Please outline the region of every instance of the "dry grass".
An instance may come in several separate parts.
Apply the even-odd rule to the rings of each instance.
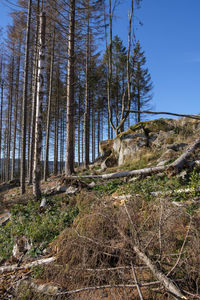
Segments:
[[[63,289],[72,290],[82,287],[109,285],[133,284],[134,280],[131,270],[131,262],[134,264],[140,284],[157,280],[137,257],[133,249],[133,245],[137,244],[161,269],[166,274],[172,270],[170,275],[180,287],[190,291],[195,294],[198,290],[198,282],[200,278],[199,261],[200,254],[199,249],[200,242],[199,227],[200,220],[198,217],[191,222],[191,218],[185,211],[171,205],[169,201],[163,199],[148,203],[139,198],[129,200],[126,206],[114,207],[110,205],[104,206],[100,200],[96,205],[90,205],[90,212],[83,213],[78,217],[74,223],[72,228],[65,230],[51,246],[53,252],[56,252],[58,259],[53,268],[47,267],[43,275],[43,279],[54,282],[61,285]],[[82,292],[71,295],[69,299],[139,299],[135,289],[121,288],[116,288],[108,289],[104,288],[103,290]],[[146,299],[167,299],[166,294],[161,287],[157,291],[158,285],[154,288],[150,287],[142,289]],[[83,198],[83,203],[91,200]],[[176,264],[179,257],[178,265]]]

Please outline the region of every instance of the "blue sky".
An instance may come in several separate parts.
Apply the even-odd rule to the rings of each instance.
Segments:
[[[180,113],[200,113],[200,28],[200,0],[143,0],[140,9],[135,12],[138,19],[142,21],[143,26],[139,26],[136,20],[136,38],[140,40],[143,49],[146,55],[148,67],[151,74],[154,87],[154,95],[153,102],[156,111],[170,111]],[[121,4],[117,11],[118,17],[115,23],[115,30],[114,34],[117,34],[126,41],[127,29],[128,25],[127,20],[127,11],[130,6],[130,0],[123,0],[123,4]]]
[[[136,17],[145,25],[140,26],[136,20],[136,36],[139,40],[146,55],[148,68],[151,74],[154,86],[153,95],[154,93],[153,102],[156,111],[171,111],[179,113],[200,113],[200,19],[200,0],[143,0],[140,9],[135,12]],[[113,35],[117,34],[123,39],[125,44],[127,43],[127,38],[128,22],[127,17],[130,6],[130,0],[122,0],[120,5],[116,11],[117,16],[114,25]],[[4,0],[0,0],[0,26],[5,27],[8,22],[8,9],[5,5]]]

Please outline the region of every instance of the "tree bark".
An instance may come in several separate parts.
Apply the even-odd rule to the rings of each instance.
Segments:
[[[90,142],[90,118],[89,99],[89,53],[90,45],[89,41],[90,37],[90,14],[89,7],[90,3],[89,0],[87,0],[87,25],[86,44],[86,58],[85,77],[85,104],[84,123],[84,130],[85,152],[85,156],[84,167],[87,168],[88,168],[89,162]]]
[[[30,38],[30,30],[31,18],[32,0],[29,0],[28,7],[28,16],[27,20],[26,37],[26,48],[25,52],[24,73],[24,83],[23,94],[22,115],[22,134],[21,139],[22,137],[21,148],[21,165],[20,176],[21,194],[25,194],[25,186],[26,166],[26,123],[27,105],[28,85],[28,78],[29,58]]]
[[[48,168],[49,160],[49,144],[50,122],[51,104],[52,93],[53,77],[53,73],[54,55],[55,35],[55,25],[54,23],[52,42],[51,57],[50,70],[49,89],[48,101],[47,116],[46,132],[45,147],[45,151],[44,170],[44,181],[46,181],[48,176],[49,176],[49,166]]]
[[[74,50],[75,26],[75,0],[70,0],[70,18],[69,25],[68,46],[68,62],[67,83],[67,122],[66,131],[67,135],[66,150],[65,173],[67,175],[71,175],[74,171],[74,79],[74,65],[75,61]]]
[[[44,90],[44,82],[45,60],[45,40],[46,20],[46,16],[45,12],[42,12],[40,16],[40,30],[39,37],[40,35],[39,42],[40,46],[39,50],[38,71],[37,79],[38,77],[37,90],[36,115],[35,138],[35,149],[34,158],[33,179],[33,194],[38,200],[41,196],[40,181],[41,162],[42,140],[42,106]]]
[[[34,49],[35,53],[34,54],[34,59],[33,78],[32,97],[32,101],[31,120],[31,125],[30,144],[29,163],[29,168],[28,173],[29,171],[28,178],[28,183],[32,185],[33,169],[34,147],[35,143],[35,121],[36,109],[37,89],[37,80],[38,60],[38,41],[39,21],[39,16],[40,0],[37,0],[37,20],[35,38],[35,42]]]
[[[18,55],[17,64],[16,76],[15,91],[15,100],[14,117],[14,123],[13,138],[13,142],[12,159],[11,177],[11,181],[12,180],[14,179],[15,169],[15,160],[16,144],[16,140],[17,122],[18,105],[19,95],[19,85],[20,67],[20,60],[21,44],[21,40],[19,43]]]

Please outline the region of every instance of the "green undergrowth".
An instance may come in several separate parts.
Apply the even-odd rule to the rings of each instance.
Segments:
[[[49,198],[47,201],[47,206],[43,213],[40,209],[40,202],[30,201],[26,204],[20,204],[14,205],[11,211],[12,216],[9,222],[4,226],[0,228],[0,261],[7,258],[11,255],[13,247],[14,242],[18,237],[25,236],[32,242],[33,246],[29,252],[30,255],[36,256],[42,254],[43,250],[47,247],[50,242],[55,239],[64,228],[69,227],[73,220],[78,214],[79,211],[77,206],[74,204],[70,204],[66,198],[64,203],[62,199],[54,198]]]

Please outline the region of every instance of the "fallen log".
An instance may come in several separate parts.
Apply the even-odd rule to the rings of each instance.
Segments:
[[[175,296],[181,299],[187,299],[182,293],[180,289],[174,284],[172,280],[168,278],[165,274],[162,273],[146,254],[145,254],[136,246],[133,247],[133,248],[135,252],[142,261],[147,265],[154,275],[166,289],[168,291]]]
[[[157,173],[163,172],[166,168],[165,166],[155,166],[157,167],[153,167],[136,170],[126,171],[112,173],[108,174],[94,175],[89,175],[71,176],[67,177],[68,179],[72,179],[89,178],[110,179],[120,178],[124,177],[135,176],[141,176],[145,175],[145,176]]]
[[[200,145],[200,137],[198,137],[192,145],[190,145],[182,155],[167,167],[166,171],[168,175],[169,176],[173,176],[179,173],[183,168],[186,163],[187,160],[190,156]]]
[[[45,258],[38,260],[32,262],[24,265],[18,266],[18,264],[5,266],[1,267],[0,268],[0,274],[6,273],[7,272],[11,272],[16,270],[27,269],[35,266],[51,263],[55,261],[56,259],[56,257],[48,257],[50,258]]]

